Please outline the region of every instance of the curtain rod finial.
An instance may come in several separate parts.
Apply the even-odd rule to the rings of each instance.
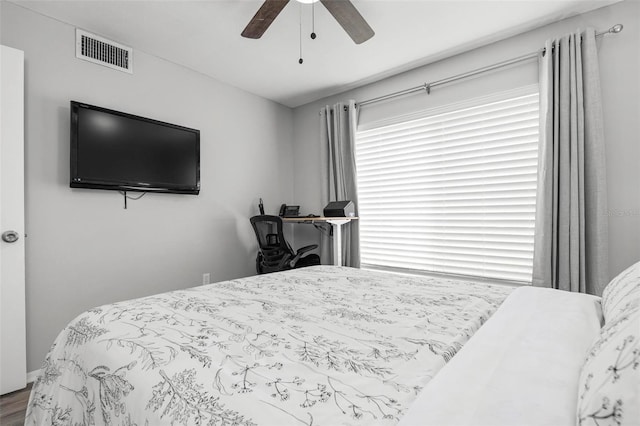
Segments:
[[[611,33],[618,33],[622,31],[623,29],[623,25],[621,24],[617,24],[610,28],[608,32]]]

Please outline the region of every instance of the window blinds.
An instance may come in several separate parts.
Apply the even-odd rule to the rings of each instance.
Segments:
[[[365,266],[409,269],[531,283],[536,187],[539,110],[537,92],[490,101],[408,121],[357,132],[356,139],[356,159],[360,222],[361,263]]]

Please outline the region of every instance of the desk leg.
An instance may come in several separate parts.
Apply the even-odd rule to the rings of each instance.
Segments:
[[[341,236],[342,224],[332,223],[333,231],[333,264],[336,266],[342,266],[342,240]]]
[[[341,234],[342,230],[342,225],[349,222],[351,219],[328,219],[327,222],[331,224],[333,228],[333,264],[336,266],[342,266],[342,238]]]

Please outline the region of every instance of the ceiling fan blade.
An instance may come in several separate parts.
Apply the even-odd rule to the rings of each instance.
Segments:
[[[257,39],[261,37],[282,10],[290,0],[265,0],[260,8],[240,35],[247,38]]]
[[[350,0],[320,0],[321,2],[328,10],[356,44],[360,44],[368,40],[375,34],[373,30],[351,2]]]

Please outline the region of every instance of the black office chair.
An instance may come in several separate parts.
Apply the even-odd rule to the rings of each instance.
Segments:
[[[259,246],[259,250],[256,260],[256,269],[259,274],[274,272],[320,264],[320,257],[316,254],[309,254],[303,257],[303,254],[317,248],[317,244],[307,246],[300,248],[296,253],[285,240],[283,232],[283,222],[281,217],[269,215],[259,215],[250,218],[250,221],[256,235]]]

